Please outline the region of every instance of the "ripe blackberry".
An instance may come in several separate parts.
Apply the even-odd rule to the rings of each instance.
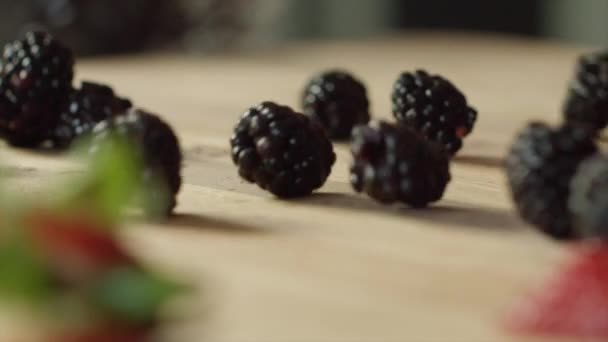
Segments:
[[[238,166],[240,176],[249,182],[253,183],[281,198],[291,198],[309,195],[324,184],[336,159],[332,145],[321,126],[304,115],[295,112],[289,107],[281,106],[271,102],[264,102],[256,108],[252,108],[245,113],[237,125],[231,140],[233,162]]]
[[[351,182],[356,192],[364,192],[378,201],[384,203],[393,203],[399,201],[417,208],[422,208],[441,199],[451,178],[449,168],[449,158],[442,147],[434,142],[430,142],[410,128],[402,125],[394,125],[384,122],[376,122],[369,126],[358,126],[353,131],[352,151],[354,158],[354,162],[351,168]]]
[[[137,109],[131,109],[126,114],[113,117],[98,124],[93,131],[94,136],[93,145],[103,142],[114,134],[124,137],[140,149],[144,171],[142,178],[144,185],[150,190],[149,184],[159,180],[164,181],[171,198],[166,209],[167,215],[172,212],[177,203],[175,198],[181,188],[182,180],[181,176],[182,154],[178,138],[170,126],[156,115]],[[160,196],[165,194],[153,194]]]
[[[107,119],[126,112],[133,104],[127,99],[121,98],[116,96],[112,88],[107,86],[90,82],[83,82],[80,89],[73,90],[69,97],[69,100],[62,110],[58,123],[49,134],[54,147],[62,149],[70,146],[74,139],[89,133],[97,123]]]
[[[567,98],[564,107],[564,113],[565,117],[568,122],[576,122],[588,124],[599,131],[608,125],[608,51],[593,53],[580,57],[578,63],[575,77],[570,83]]]
[[[71,87],[74,59],[71,51],[45,32],[31,32],[26,34],[24,39],[6,45],[0,64],[0,130],[10,144],[23,147],[34,147],[46,138],[48,130],[56,124],[63,104],[67,100]]]
[[[569,207],[574,216],[574,222],[578,229],[583,235],[595,237],[600,237],[608,240],[608,157],[602,155],[598,155],[582,162],[571,184],[571,195],[569,203]]]
[[[542,123],[532,123],[519,135],[511,149],[506,161],[506,170],[513,199],[521,216],[529,223],[536,226],[544,232],[557,239],[571,239],[578,236],[573,228],[573,218],[571,212],[568,208],[568,201],[570,194],[570,184],[580,163],[589,156],[596,152],[597,148],[588,127],[580,125],[566,125],[554,130]]]
[[[305,89],[302,100],[304,114],[308,115],[312,119],[318,121],[325,128],[332,139],[346,139],[350,137],[353,127],[362,124],[366,124],[370,121],[369,106],[369,102],[365,86],[358,80],[348,73],[340,71],[331,71],[319,75],[309,82]]]
[[[409,72],[402,73],[395,84],[392,96],[394,116],[401,122],[410,126],[421,132],[427,139],[438,142],[452,155],[456,154],[462,147],[462,139],[471,133],[477,119],[477,111],[468,105],[466,97],[449,80],[437,75],[431,75],[425,71],[419,70],[413,73]]]

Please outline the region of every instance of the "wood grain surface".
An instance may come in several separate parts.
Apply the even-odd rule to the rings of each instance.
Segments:
[[[575,58],[583,50],[549,42],[478,36],[419,34],[365,41],[312,43],[235,56],[204,56],[158,55],[89,60],[79,63],[78,78],[107,82],[141,106],[163,115],[175,127],[182,140],[185,156],[185,185],[179,199],[178,216],[165,225],[134,224],[125,237],[134,251],[201,286],[200,294],[189,299],[190,318],[171,329],[169,341],[256,342],[444,342],[556,341],[509,335],[501,326],[505,315],[527,291],[535,288],[568,257],[567,248],[543,237],[523,224],[513,211],[501,166],[503,157],[516,132],[531,119],[556,122]],[[383,207],[367,198],[353,193],[348,182],[349,146],[337,144],[338,161],[326,186],[312,197],[293,201],[280,201],[239,179],[229,157],[228,139],[239,115],[251,106],[268,99],[297,107],[301,88],[312,74],[331,66],[349,69],[366,81],[371,94],[374,117],[391,120],[389,94],[399,71],[421,68],[447,76],[457,84],[481,113],[476,130],[452,165],[453,180],[443,201],[430,210],[414,210],[399,206]],[[57,157],[2,148],[2,160],[9,165],[11,184],[25,192],[34,192],[51,178],[78,172],[78,167]]]

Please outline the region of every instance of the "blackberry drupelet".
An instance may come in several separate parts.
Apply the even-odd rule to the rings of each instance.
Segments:
[[[589,125],[599,131],[608,125],[608,51],[603,51],[584,55],[579,59],[575,77],[570,83],[567,98],[564,107],[564,114],[566,121],[584,123]]]
[[[236,127],[231,140],[232,156],[234,163],[238,166],[240,176],[249,182],[255,183],[262,188],[281,198],[293,198],[309,195],[324,184],[330,174],[333,165],[336,159],[332,145],[322,127],[317,123],[306,116],[295,112],[291,108],[270,102],[265,102],[260,105],[247,111],[242,117]]]
[[[140,150],[144,169],[142,180],[145,186],[150,191],[150,185],[160,180],[166,188],[170,196],[166,212],[169,216],[177,204],[176,197],[181,187],[182,181],[181,173],[182,161],[182,153],[179,141],[171,127],[158,116],[139,109],[131,109],[126,114],[113,117],[98,124],[93,131],[93,147],[97,143],[101,143],[115,134],[125,138]],[[165,195],[153,193],[159,196]]]
[[[72,52],[47,33],[41,32],[28,32],[23,39],[6,45],[0,64],[0,130],[7,141],[13,145],[23,147],[34,147],[46,139],[49,128],[55,125],[59,117],[62,105],[66,102],[71,89],[74,60]]]
[[[451,178],[449,167],[449,157],[443,148],[434,142],[430,142],[409,127],[402,125],[394,125],[384,122],[375,122],[368,126],[358,126],[353,131],[352,151],[354,158],[354,162],[351,168],[351,182],[356,192],[363,192],[380,202],[389,204],[400,201],[416,208],[422,208],[441,199]]]
[[[54,127],[50,133],[50,138],[55,148],[63,149],[69,147],[75,139],[86,134],[90,133],[94,126],[98,123],[102,121],[124,113],[133,105],[128,99],[121,98],[116,96],[112,88],[105,85],[89,82],[83,82],[80,89],[73,90],[66,105],[64,107],[61,113],[58,124]]]
[[[477,111],[468,105],[466,97],[449,80],[437,75],[431,75],[425,71],[419,70],[413,73],[409,72],[402,73],[394,86],[392,97],[394,115],[398,121],[419,130],[427,139],[441,143],[452,156],[462,148],[462,139],[471,133],[477,120]]]
[[[331,71],[322,74],[312,79],[306,87],[302,98],[302,102],[304,114],[317,121],[327,130],[330,138],[338,140],[348,139],[351,135],[352,129],[357,125],[366,124],[370,121],[369,106],[370,106],[365,85],[347,72],[339,71]]]
[[[569,202],[569,207],[574,217],[574,223],[579,233],[584,236],[597,237],[608,240],[608,157],[599,154],[582,162],[571,184],[571,196]]]
[[[568,202],[570,195],[570,184],[581,162],[596,152],[597,148],[587,126],[567,124],[555,130],[542,123],[532,123],[519,135],[511,149],[506,161],[506,170],[513,199],[518,210],[523,219],[554,238],[562,240],[575,238],[579,236],[573,228],[573,219],[572,214],[568,207]]]

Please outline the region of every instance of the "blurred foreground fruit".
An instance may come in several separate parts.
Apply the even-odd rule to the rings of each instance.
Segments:
[[[165,215],[170,215],[177,204],[176,197],[182,187],[182,153],[179,140],[170,125],[163,121],[159,116],[137,109],[132,109],[123,115],[110,118],[100,123],[94,128],[92,145],[90,149],[93,154],[99,150],[99,146],[110,142],[114,139],[120,139],[132,148],[141,167],[140,174],[136,175],[140,182],[141,189],[150,190],[147,194],[147,202],[152,206],[157,205],[159,208],[151,209]]]
[[[139,163],[131,145],[121,140],[111,140],[98,146],[97,154],[90,158],[85,171],[54,192],[32,198],[15,199],[0,190],[0,291],[0,308],[13,312],[14,307],[24,308],[26,321],[37,321],[29,325],[41,328],[33,334],[45,336],[41,341],[151,341],[156,331],[164,325],[163,314],[168,303],[185,290],[183,286],[157,273],[128,250],[120,239],[119,229],[134,200],[142,196]],[[147,184],[152,188],[156,184]]]
[[[508,328],[517,333],[537,335],[552,337],[566,337],[570,338],[608,340],[608,245],[603,244],[581,247],[571,264],[566,266],[547,284],[536,294],[529,298],[518,308],[512,314],[508,322]]]

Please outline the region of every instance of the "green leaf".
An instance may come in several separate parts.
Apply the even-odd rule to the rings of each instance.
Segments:
[[[99,143],[87,148],[90,155],[85,176],[80,181],[73,184],[64,204],[67,208],[80,207],[92,212],[106,220],[118,223],[123,217],[125,212],[140,192],[141,182],[140,177],[142,169],[140,159],[134,147],[125,139],[118,136],[112,136]]]
[[[143,157],[138,153],[142,150],[132,140],[120,135],[108,133],[109,135],[101,139],[94,144],[83,144],[77,151],[89,156],[85,176],[78,182],[73,181],[68,184],[67,198],[60,202],[65,208],[72,209],[76,207],[83,208],[105,220],[115,223],[119,223],[128,209],[141,209],[146,217],[155,219],[166,217],[169,208],[173,197],[162,175],[156,174],[152,168],[144,168]]]
[[[143,185],[137,195],[134,205],[142,209],[145,216],[151,219],[162,219],[167,217],[167,215],[171,208],[171,203],[173,196],[164,178],[157,174],[152,173],[147,175],[147,179],[141,184]]]
[[[21,232],[14,232],[2,236],[0,243],[0,296],[10,299],[31,304],[41,304],[52,297],[53,293],[50,276],[41,260],[35,254],[28,245],[29,241]]]
[[[142,270],[134,269],[121,269],[112,272],[99,282],[92,292],[92,300],[95,305],[112,317],[136,323],[145,323],[153,321],[157,316],[163,305],[182,290],[180,286],[156,275],[150,274]]]

